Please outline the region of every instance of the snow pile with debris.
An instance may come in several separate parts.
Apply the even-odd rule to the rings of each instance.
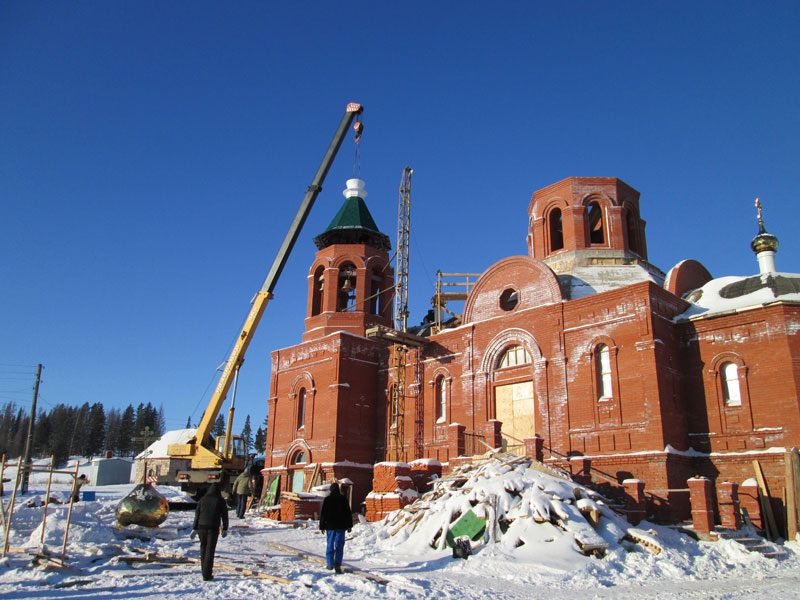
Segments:
[[[384,530],[377,543],[386,550],[395,547],[411,551],[422,551],[433,548],[441,551],[452,545],[454,538],[464,534],[471,538],[473,550],[485,545],[497,545],[501,551],[516,553],[524,552],[529,558],[544,554],[576,552],[585,555],[603,556],[609,550],[637,543],[655,553],[662,552],[661,541],[652,533],[630,526],[628,522],[607,506],[603,498],[594,491],[577,484],[529,457],[502,456],[489,458],[481,464],[458,467],[448,477],[435,481],[434,488],[412,504],[388,516],[383,522]]]

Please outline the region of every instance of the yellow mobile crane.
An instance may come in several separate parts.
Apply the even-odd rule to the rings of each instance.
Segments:
[[[360,104],[350,102],[325,155],[290,227],[261,289],[253,298],[252,307],[223,370],[217,385],[194,436],[185,443],[169,445],[167,452],[171,459],[191,459],[191,468],[178,472],[178,479],[183,490],[194,496],[202,495],[209,484],[215,482],[223,485],[223,491],[228,491],[234,477],[245,469],[246,453],[241,436],[231,436],[238,372],[244,360],[245,353],[268,302],[273,296],[273,290],[317,196],[321,190],[321,186],[352,122],[364,110]],[[232,385],[233,391],[225,435],[212,442],[211,430]],[[364,127],[357,119],[354,127],[358,143]]]

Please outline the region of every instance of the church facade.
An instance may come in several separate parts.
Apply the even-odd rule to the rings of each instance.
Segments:
[[[422,324],[404,358],[404,376],[399,378],[390,345],[367,332],[390,329],[394,275],[389,262],[390,243],[368,214],[362,181],[349,180],[345,204],[326,231],[315,239],[318,249],[308,274],[308,312],[300,343],[273,352],[265,473],[281,476],[281,490],[303,492],[317,464],[323,480],[350,479],[355,509],[373,492],[373,465],[384,461],[449,467],[493,447],[534,455],[613,495],[624,494],[627,481],[644,487],[646,517],[667,521],[685,520],[690,514],[688,480],[699,475],[711,480],[716,491],[725,481],[743,485],[753,478],[753,461],[757,459],[773,491],[786,487],[784,450],[800,444],[800,276],[775,271],[776,239],[761,228],[753,243],[760,271],[756,276],[713,278],[699,261],[684,260],[666,273],[649,263],[638,192],[617,178],[571,177],[534,193],[528,208],[527,255],[507,257],[488,268],[470,288],[459,318]],[[777,513],[783,508],[778,491],[774,502]],[[399,380],[405,383],[400,395],[392,390]]]

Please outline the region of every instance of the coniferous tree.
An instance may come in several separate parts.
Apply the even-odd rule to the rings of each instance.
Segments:
[[[119,409],[113,408],[108,410],[106,421],[104,449],[110,451],[115,455],[119,455],[118,441],[120,433],[121,419],[121,414]]]
[[[93,456],[102,453],[105,437],[105,423],[106,419],[103,407],[101,403],[96,403],[91,406],[87,420],[86,432],[83,452],[84,456]]]
[[[259,454],[264,454],[265,450],[266,440],[266,436],[265,432],[263,428],[259,427],[256,432],[254,440],[254,447],[255,451]]]
[[[118,451],[121,456],[129,456],[133,449],[133,438],[135,434],[135,424],[136,426],[135,414],[133,406],[129,404],[127,408],[123,411],[120,422],[119,435],[117,442]]]
[[[88,402],[77,409],[73,407],[69,407],[69,411],[71,415],[72,426],[69,447],[69,455],[83,455],[87,428],[87,421],[90,408]]]
[[[222,414],[219,414],[215,422],[212,430],[212,434],[216,437],[224,436],[226,432],[225,420]]]
[[[157,437],[159,438],[165,434],[167,430],[166,427],[166,421],[164,412],[163,405],[160,405],[155,418],[155,428]]]
[[[245,447],[245,453],[249,453],[253,445],[252,429],[250,423],[250,417],[251,416],[247,415],[241,434]]]
[[[70,448],[72,429],[74,425],[75,417],[75,410],[62,404],[58,404],[52,410],[50,416],[51,423],[53,424],[51,453],[54,457],[54,463],[57,467],[65,464],[70,455]]]
[[[34,428],[34,436],[32,454],[38,457],[45,457],[51,455],[52,439],[52,425],[49,413],[42,411],[36,421]]]
[[[188,416],[187,421],[185,428],[188,429],[192,428],[191,421],[191,417],[189,417]]]

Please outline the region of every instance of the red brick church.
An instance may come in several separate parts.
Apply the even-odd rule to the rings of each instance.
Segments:
[[[443,470],[491,447],[532,454],[615,496],[638,486],[644,515],[661,521],[689,518],[689,479],[699,475],[710,481],[712,502],[724,502],[728,483],[739,484],[742,496],[753,482],[755,459],[764,470],[779,520],[785,479],[785,450],[800,443],[800,275],[777,272],[774,259],[779,240],[766,232],[759,213],[759,231],[752,243],[758,275],[713,278],[700,262],[686,259],[665,273],[649,262],[639,192],[616,178],[570,177],[534,193],[528,206],[527,254],[503,259],[487,269],[468,290],[462,314],[445,321],[430,319],[417,328],[406,357],[402,407],[393,406],[392,386],[397,379],[390,346],[382,339],[367,336],[367,330],[391,328],[394,274],[390,264],[390,239],[377,228],[364,202],[367,195],[360,180],[349,180],[345,203],[326,231],[314,239],[318,249],[308,272],[307,318],[299,344],[273,352],[265,474],[280,475],[280,490],[304,492],[315,469],[323,480],[350,479],[355,510],[366,498],[369,511],[382,511],[376,498],[413,487],[413,480],[402,476],[397,490],[373,490],[376,462],[409,463],[411,470]]]

